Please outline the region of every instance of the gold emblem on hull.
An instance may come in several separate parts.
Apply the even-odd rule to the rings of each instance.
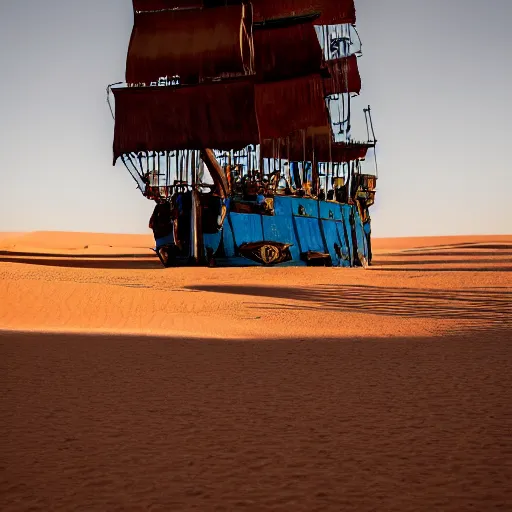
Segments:
[[[253,243],[244,243],[239,247],[239,251],[242,256],[262,264],[265,265],[272,265],[282,263],[293,259],[288,248],[292,245],[276,242],[255,242]]]

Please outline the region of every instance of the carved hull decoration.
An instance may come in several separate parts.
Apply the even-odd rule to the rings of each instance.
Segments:
[[[242,256],[256,262],[266,265],[273,265],[293,260],[289,248],[292,245],[278,242],[269,242],[261,241],[263,242],[245,243],[239,247],[239,251]]]

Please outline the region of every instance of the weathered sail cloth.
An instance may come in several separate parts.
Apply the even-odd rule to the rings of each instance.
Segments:
[[[324,79],[325,93],[327,95],[346,93],[355,93],[359,94],[361,90],[361,79],[358,67],[357,57],[353,54],[352,56],[326,61],[326,66],[332,78]]]
[[[296,77],[320,72],[323,62],[323,53],[314,26],[311,21],[282,28],[263,28],[254,31],[255,68],[258,81],[272,81]]]
[[[312,146],[314,149],[314,159],[319,162],[337,162],[342,163],[365,158],[369,148],[373,147],[373,145],[365,142],[347,142],[329,143],[329,139],[325,137],[315,137],[312,141]]]
[[[241,149],[250,144],[259,143],[258,125],[255,113],[255,103],[254,84],[247,80],[234,81],[185,87],[133,87],[112,89],[115,97],[114,163],[121,154],[142,151],[162,151],[182,149],[195,149],[212,148],[224,150]]]
[[[315,20],[315,24],[323,25],[334,24],[343,24],[345,23],[354,24],[356,20],[356,13],[354,0],[252,0],[254,11],[254,21],[259,22],[265,20],[282,18],[292,16],[298,16],[305,15],[317,12],[321,13],[320,17]]]
[[[252,10],[250,6],[235,5],[210,9],[171,10],[152,12],[139,12],[134,14],[134,25],[129,46],[126,65],[126,82],[133,84],[143,83],[149,85],[163,77],[179,76],[182,83],[196,83],[203,79],[218,77],[224,74],[239,75],[253,73]]]
[[[238,5],[243,3],[247,4],[250,3],[246,0],[203,0],[203,7],[208,8],[223,6],[230,5]]]
[[[200,0],[133,0],[133,7],[135,12],[150,11],[166,10],[180,8],[195,8],[202,7],[203,2]]]
[[[262,158],[279,158],[290,159],[290,161],[301,161],[334,162],[341,163],[364,158],[369,148],[373,147],[372,143],[352,142],[333,142],[331,131],[329,127],[324,127],[317,129],[310,129],[304,132],[297,132],[286,138],[264,141],[261,146]]]
[[[133,0],[134,11],[138,12],[147,11],[152,11],[176,9],[198,8],[203,7],[216,7],[230,5],[239,5],[244,2],[241,0]]]
[[[306,129],[311,126],[322,126],[330,124],[324,97],[324,86],[322,77],[317,74],[275,82],[256,84],[255,89],[256,112],[258,120],[261,140],[285,137],[298,130]]]

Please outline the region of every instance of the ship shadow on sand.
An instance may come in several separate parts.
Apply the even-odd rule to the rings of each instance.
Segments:
[[[24,253],[11,253],[7,252],[0,252],[0,263],[12,263],[50,267],[89,269],[110,269],[129,270],[162,269],[162,265],[156,256],[151,254],[84,255],[42,254],[34,253],[29,256]],[[512,272],[511,260],[505,259],[479,259],[477,263],[494,264],[489,266],[456,266],[467,262],[467,260],[430,260],[426,261],[394,260],[387,261],[380,256],[375,256],[375,266],[370,267],[368,271],[391,272]],[[440,266],[423,267],[419,266],[424,264]],[[252,266],[248,260],[247,266]]]
[[[433,265],[443,264],[443,269],[446,264],[453,265],[459,265],[468,264],[468,259],[437,260],[433,259],[425,260],[388,260],[376,257],[375,258],[375,263],[378,267],[374,267],[378,270],[386,270],[379,268],[379,266],[410,266]],[[480,258],[474,263],[483,264],[495,264],[491,267],[477,267],[472,264],[468,269],[472,271],[477,271],[483,268],[487,271],[490,271],[495,268],[508,268],[503,266],[503,264],[512,264],[512,258],[499,259],[493,258],[488,258],[484,259]],[[454,267],[446,267],[451,270]],[[497,266],[497,264],[502,264],[502,266]],[[508,269],[512,271],[512,266]],[[395,255],[400,257],[403,255]]]
[[[198,291],[233,294],[279,299],[294,302],[252,302],[246,305],[260,309],[273,310],[298,310],[313,311],[317,310],[415,318],[430,318],[451,320],[456,319],[472,322],[486,322],[505,327],[512,327],[512,290],[503,288],[461,290],[397,288],[360,285],[327,285],[320,287],[310,287],[306,288],[232,285],[203,285],[186,288]]]
[[[472,273],[477,272],[477,273],[488,272],[512,272],[512,266],[501,266],[495,265],[488,267],[474,267],[470,266],[464,267],[450,267],[446,266],[440,267],[425,267],[407,268],[408,266],[413,264],[409,262],[401,262],[403,266],[401,266],[394,268],[374,268],[370,270],[382,272],[412,272],[421,273],[430,272],[434,273],[441,272],[468,272]],[[441,264],[444,262],[437,262],[437,264]],[[419,263],[415,264],[419,266]]]
[[[54,257],[40,257],[40,255],[29,257],[12,257],[0,256],[0,263],[12,263],[50,267],[75,268],[81,269],[128,270],[162,269],[162,265],[156,256],[136,254],[138,255],[124,255],[93,257],[95,256],[80,256],[76,255],[63,257],[52,255]]]

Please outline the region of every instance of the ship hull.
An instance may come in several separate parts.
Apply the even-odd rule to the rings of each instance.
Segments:
[[[343,267],[366,266],[371,263],[371,245],[369,219],[364,223],[358,206],[335,202],[288,196],[274,196],[268,208],[261,207],[261,212],[256,208],[240,208],[240,203],[230,199],[226,201],[226,214],[218,230],[212,230],[208,233],[196,233],[192,224],[190,240],[196,240],[199,235],[202,257],[197,259],[191,243],[183,255],[170,244],[160,244],[167,247],[161,262],[166,266],[178,266],[195,264],[215,266],[328,266]]]

